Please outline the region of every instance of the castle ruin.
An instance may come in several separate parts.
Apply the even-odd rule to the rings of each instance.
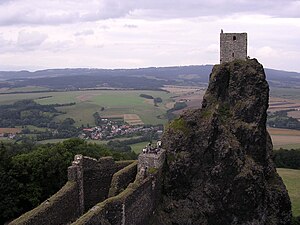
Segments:
[[[68,169],[68,182],[55,194],[40,205],[32,210],[24,214],[10,223],[12,225],[43,225],[72,224],[77,225],[98,224],[107,225],[111,224],[116,225],[145,225],[149,220],[155,211],[161,197],[162,170],[165,160],[165,150],[158,148],[151,148],[150,152],[140,154],[138,160],[124,161],[114,161],[112,157],[103,157],[98,160],[80,155],[76,155],[72,164]]]
[[[222,29],[220,35],[220,64],[227,62],[230,62],[236,59],[245,60],[247,59],[247,33],[224,33]]]

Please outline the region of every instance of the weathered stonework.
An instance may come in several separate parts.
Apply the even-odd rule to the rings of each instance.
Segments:
[[[245,60],[247,59],[247,33],[223,33],[223,31],[221,31],[220,36],[220,63],[230,62],[236,59]]]
[[[72,164],[68,169],[68,182],[61,190],[37,207],[11,222],[11,224],[18,225],[22,224],[35,225],[46,225],[69,224],[77,219],[85,212],[96,204],[104,200],[108,197],[110,187],[113,175],[118,171],[129,165],[133,164],[135,165],[130,166],[131,169],[126,170],[117,185],[119,189],[127,187],[129,182],[134,180],[136,173],[136,161],[131,160],[127,161],[121,161],[115,162],[112,157],[103,157],[98,160],[80,155],[76,155]]]
[[[141,153],[138,158],[138,172],[142,172],[140,171],[143,170],[147,173],[149,173],[149,169],[151,172],[151,169],[158,169],[162,168],[165,161],[165,156],[166,154],[164,149],[160,149],[157,153]]]
[[[73,225],[91,225],[95,224],[110,225],[146,225],[150,223],[150,219],[156,211],[157,206],[161,197],[162,175],[161,173],[165,162],[165,150],[161,149],[156,154],[152,153],[144,153],[140,154],[138,162],[138,174],[134,182],[129,184],[128,187],[117,195],[109,198],[97,204],[86,213],[73,223]],[[125,178],[123,182],[128,182],[127,176],[132,173],[134,166],[130,165],[113,175],[117,179],[121,179]],[[115,181],[112,182],[112,188],[114,185]]]

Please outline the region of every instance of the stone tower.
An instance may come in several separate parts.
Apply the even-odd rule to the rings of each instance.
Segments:
[[[229,62],[234,61],[232,60],[239,59],[246,60],[247,56],[247,33],[223,33],[223,30],[221,30],[220,37],[220,63]]]

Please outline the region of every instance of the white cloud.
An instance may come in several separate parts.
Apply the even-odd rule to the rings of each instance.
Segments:
[[[254,0],[250,1],[240,0],[218,0],[214,1],[184,0],[92,0],[88,1],[76,0],[11,0],[0,2],[0,69],[5,68],[9,65],[13,68],[36,69],[37,64],[40,68],[66,67],[130,68],[135,67],[198,64],[214,64],[219,62],[219,34],[221,27],[226,32],[248,32],[249,48],[249,56],[258,58],[267,67],[300,71],[300,66],[297,62],[300,50],[299,41],[300,34],[299,1],[285,0]]]
[[[94,33],[94,31],[90,29],[86,30],[85,30],[77,32],[73,35],[77,36],[84,36],[93,35]]]
[[[21,47],[23,49],[34,49],[40,45],[47,39],[47,35],[39,32],[30,32],[23,30],[19,32],[17,41],[17,45]]]
[[[102,19],[117,18],[128,16],[143,18],[173,18],[211,16],[223,17],[235,13],[256,13],[279,17],[300,17],[300,2],[295,0],[254,0],[250,1],[238,0],[205,0],[201,1],[197,0],[138,0],[91,0],[87,2],[80,0],[23,0],[12,0],[10,1],[5,1],[0,4],[0,25],[4,26],[8,25],[25,24],[63,24],[104,20]]]

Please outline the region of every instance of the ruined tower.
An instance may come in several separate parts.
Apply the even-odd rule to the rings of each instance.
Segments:
[[[239,59],[246,60],[247,56],[247,33],[223,33],[223,30],[221,30],[220,37],[220,63],[229,62],[234,61],[232,60]]]

